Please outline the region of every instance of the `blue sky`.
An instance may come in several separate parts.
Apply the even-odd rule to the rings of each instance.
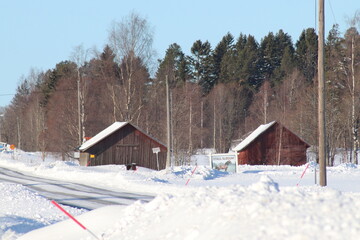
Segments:
[[[132,11],[147,19],[154,31],[154,48],[157,52],[157,58],[161,58],[170,44],[178,43],[186,54],[190,53],[191,46],[198,39],[209,41],[213,48],[228,31],[236,37],[241,33],[254,35],[258,42],[270,32],[276,32],[281,29],[292,37],[294,44],[304,28],[315,27],[315,6],[318,0],[216,0],[130,0],[126,1],[114,0],[7,0],[0,0],[0,106],[4,106],[10,103],[22,76],[27,76],[31,68],[43,71],[54,68],[57,63],[69,59],[74,47],[81,44],[86,48],[96,47],[101,51],[107,42],[108,31],[113,21],[120,21]],[[356,10],[360,8],[360,0],[325,0],[326,32],[331,28],[332,24],[338,23],[343,33],[348,27],[347,18],[354,16]]]

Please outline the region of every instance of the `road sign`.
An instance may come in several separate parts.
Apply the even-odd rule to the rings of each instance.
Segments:
[[[159,171],[159,163],[158,154],[160,151],[160,147],[155,147],[157,148],[152,148],[153,153],[157,154],[156,155],[157,164],[157,168]]]
[[[153,153],[159,153],[160,151],[160,147],[155,147],[157,148],[152,148]]]

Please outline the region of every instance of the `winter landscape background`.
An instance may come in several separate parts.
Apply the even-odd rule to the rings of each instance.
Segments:
[[[0,235],[3,240],[23,239],[104,239],[172,239],[358,239],[360,234],[360,176],[358,160],[360,117],[360,12],[354,0],[348,0],[333,8],[329,0],[327,9],[331,9],[334,24],[327,27],[324,42],[318,24],[308,23],[318,16],[316,6],[305,1],[297,4],[281,2],[274,4],[264,0],[261,4],[250,2],[226,1],[216,4],[197,2],[165,3],[153,1],[132,1],[128,3],[116,1],[101,1],[100,5],[90,3],[41,1],[1,3],[4,43],[0,60],[3,67],[0,90],[7,89],[15,83],[13,77],[7,77],[6,72],[19,76],[16,90],[0,93],[0,97],[13,96],[6,106],[0,106],[0,142],[17,149],[0,153],[1,180],[0,219]],[[260,125],[275,121],[285,126],[315,150],[319,145],[318,130],[318,92],[317,85],[324,79],[318,75],[323,43],[325,56],[325,111],[326,118],[327,174],[327,187],[320,187],[315,184],[317,165],[314,157],[309,157],[307,164],[298,167],[282,166],[238,166],[238,173],[219,172],[209,167],[204,156],[201,162],[189,161],[198,149],[212,148],[217,153],[227,153],[235,141],[239,141]],[[135,171],[127,171],[124,165],[84,167],[68,158],[85,141],[116,121],[130,122],[165,144],[172,153],[175,166],[158,172],[140,167]],[[43,183],[16,184],[6,182],[6,172],[10,169],[17,173],[97,187],[97,188],[156,196],[152,201],[137,201],[128,205],[111,205],[93,210],[68,206],[62,206],[88,228],[88,232],[69,219],[43,195],[29,188]],[[170,36],[158,57],[153,46],[155,39],[154,29],[146,14],[156,19],[162,34],[158,37],[163,40]],[[82,41],[92,41],[102,28],[108,37],[98,46],[85,46]],[[34,66],[25,73],[21,71],[23,63],[37,65],[37,58],[47,65]],[[348,15],[346,21],[336,21],[335,16],[340,12]],[[113,21],[106,27],[99,22],[112,17]],[[217,40],[206,40],[216,31]],[[294,26],[301,24],[300,30],[294,35]],[[257,30],[264,27],[266,31],[261,37]],[[339,150],[345,152],[343,159],[339,161]],[[74,45],[75,36],[81,36],[81,40]],[[90,30],[91,35],[86,35],[80,30]],[[274,24],[273,19],[287,24]],[[142,162],[136,157],[129,162]],[[279,141],[279,160],[282,145]],[[131,11],[130,6],[137,6]]]

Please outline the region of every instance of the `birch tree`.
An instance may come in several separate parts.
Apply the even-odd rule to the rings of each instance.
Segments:
[[[356,80],[357,76],[357,70],[360,57],[360,53],[357,49],[360,41],[359,33],[356,27],[360,25],[360,13],[358,10],[353,17],[349,21],[350,27],[347,31],[345,35],[345,44],[347,50],[344,57],[344,62],[343,69],[346,77],[349,90],[351,98],[351,112],[352,146],[352,152],[353,161],[356,165],[358,161],[357,150],[359,146],[358,132],[359,126],[359,121],[360,121],[357,107],[358,103],[358,98],[356,97],[359,87]]]
[[[88,51],[84,49],[83,45],[79,45],[75,47],[74,48],[71,57],[72,61],[76,64],[77,78],[77,89],[78,121],[78,134],[79,140],[78,144],[81,145],[85,136],[85,101],[86,85],[86,81],[83,80],[83,69],[85,65],[87,59]]]
[[[109,44],[116,55],[116,60],[121,68],[119,81],[116,86],[113,87],[110,93],[112,96],[114,107],[114,117],[116,121],[119,117],[123,121],[139,121],[141,110],[144,106],[144,101],[142,101],[142,92],[149,77],[145,73],[151,66],[154,53],[152,46],[153,40],[153,33],[146,19],[144,19],[135,13],[131,13],[128,17],[119,22],[113,22],[109,34]]]

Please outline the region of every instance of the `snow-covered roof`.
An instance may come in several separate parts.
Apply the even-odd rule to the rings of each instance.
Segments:
[[[242,150],[246,147],[252,142],[259,136],[276,123],[276,121],[269,122],[271,123],[261,125],[255,130],[246,138],[236,146],[232,149],[232,150],[237,152]]]
[[[118,130],[128,124],[128,122],[114,122],[114,123],[105,129],[100,132],[90,139],[81,145],[79,149],[80,151],[84,151],[108,136],[114,132]]]
[[[144,134],[144,135],[153,140],[164,146],[166,149],[166,145],[162,143],[158,140],[155,138],[150,136],[146,133],[136,126],[128,122],[114,122],[114,123],[105,129],[100,132],[90,139],[81,145],[79,148],[80,151],[84,151],[88,149],[97,143],[113,133],[120,129],[128,124],[129,124]]]

